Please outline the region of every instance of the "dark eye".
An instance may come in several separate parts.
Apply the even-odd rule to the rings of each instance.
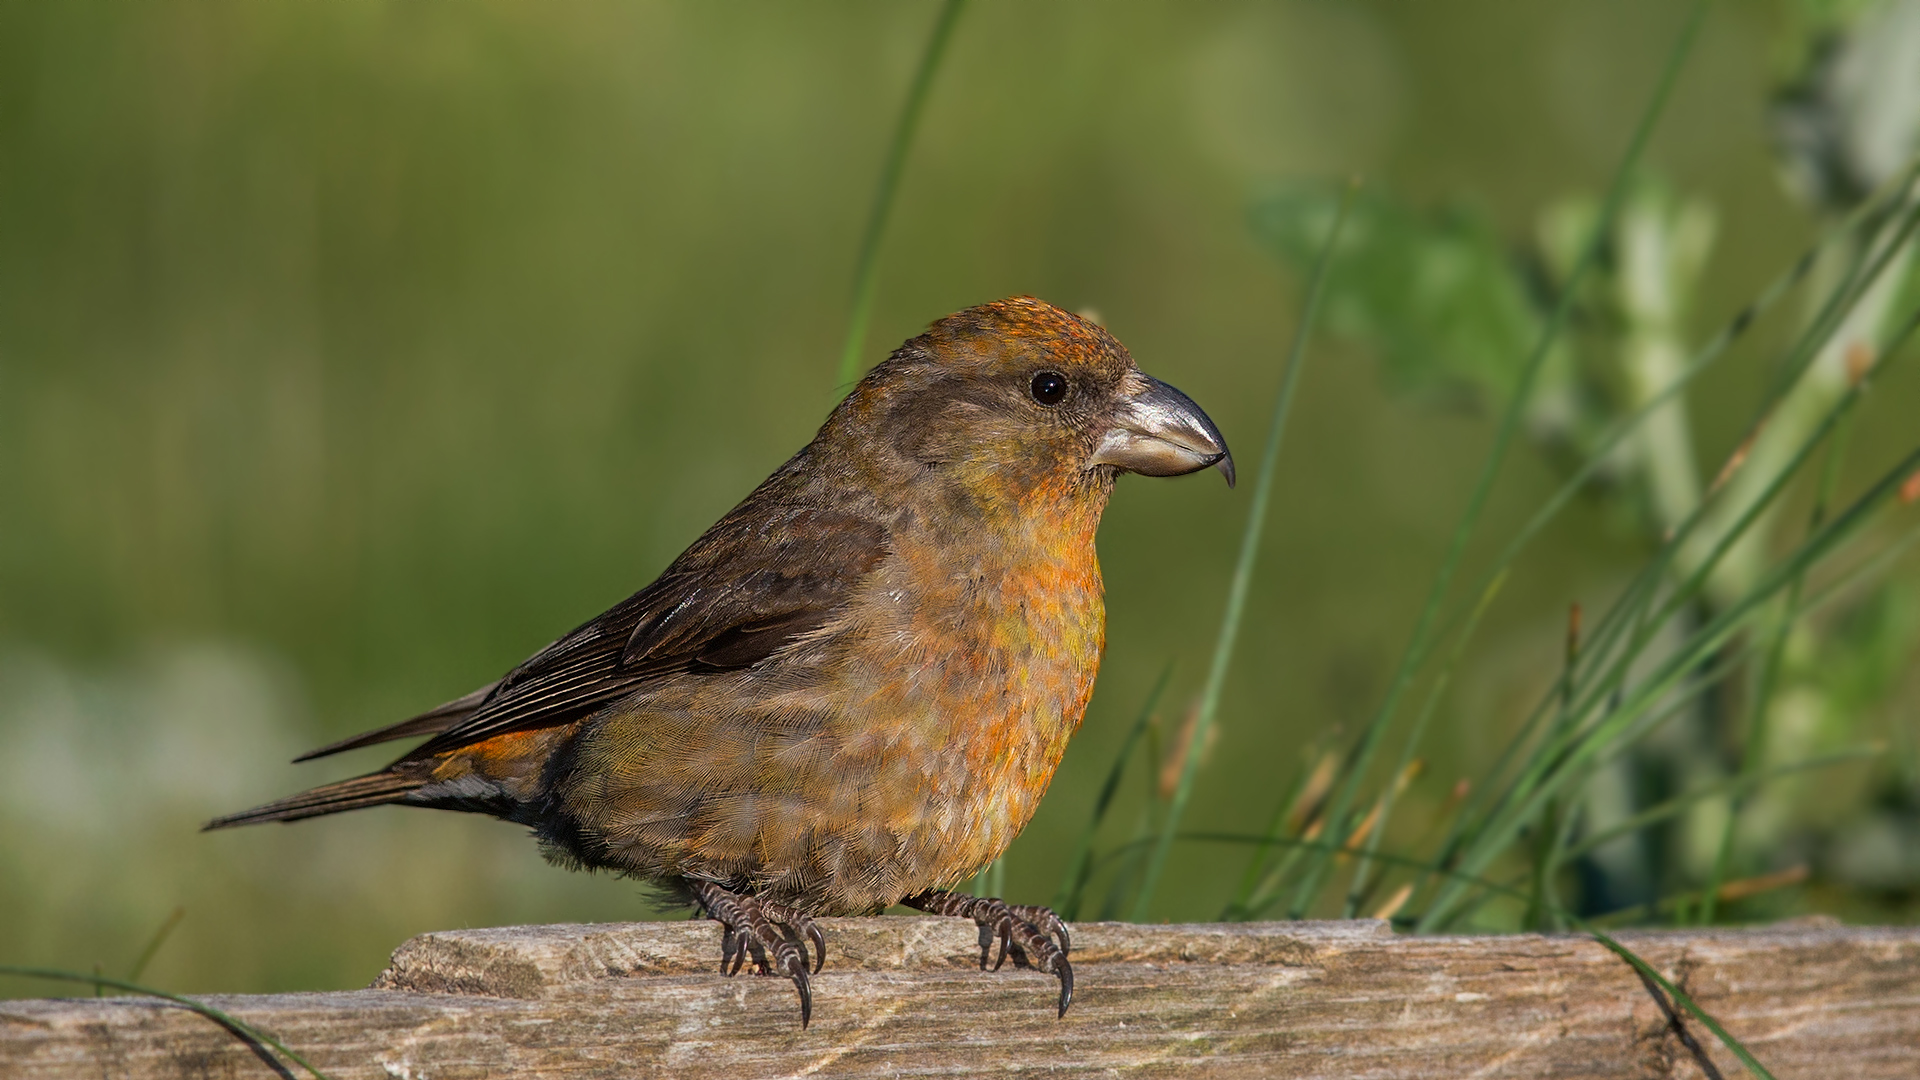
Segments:
[[[1059,404],[1067,395],[1068,383],[1064,376],[1056,372],[1044,371],[1034,376],[1030,385],[1030,392],[1035,401],[1043,405],[1050,406]]]

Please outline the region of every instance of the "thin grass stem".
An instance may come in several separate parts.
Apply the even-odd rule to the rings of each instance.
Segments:
[[[1276,839],[1288,828],[1298,828],[1306,824],[1331,783],[1338,765],[1339,755],[1317,748],[1309,755],[1284,796],[1276,805],[1263,834]],[[1274,882],[1282,879],[1300,853],[1300,848],[1288,848],[1277,865],[1263,875],[1272,846],[1256,848],[1249,860],[1236,896],[1223,913],[1223,919],[1238,920],[1252,918],[1264,905],[1255,898],[1267,895]]]
[[[1116,795],[1132,756],[1143,736],[1170,680],[1174,664],[1168,662],[1162,669],[1127,734],[1097,797],[1088,823],[1078,841],[1052,905],[1062,918],[1071,921],[1076,918],[1089,876],[1094,841]]]
[[[1401,757],[1394,770],[1396,776],[1403,774],[1409,766],[1430,722],[1447,690],[1476,628],[1507,580],[1505,573],[1495,576],[1483,591],[1445,664],[1437,674],[1426,699],[1404,742]],[[1389,784],[1383,797],[1381,819],[1366,841],[1365,849],[1352,877],[1342,917],[1351,918],[1355,916],[1368,890],[1372,857],[1379,847],[1398,796],[1397,785]]]
[[[1559,864],[1557,856],[1567,839],[1575,817],[1560,798],[1549,801],[1536,837],[1531,888],[1525,924],[1532,928],[1541,929],[1549,910],[1558,904],[1553,895],[1553,878]],[[1575,603],[1570,609],[1554,733],[1562,732],[1575,721],[1572,712],[1576,670],[1580,651],[1580,607]]]
[[[137,982],[171,934],[183,920],[185,916],[185,907],[177,906],[161,924],[137,958],[126,977],[129,982]]]
[[[1302,312],[1289,352],[1276,402],[1218,638],[1196,718],[1189,735],[1178,783],[1169,804],[1159,839],[1150,856],[1133,904],[1133,921],[1145,921],[1168,854],[1191,793],[1205,741],[1213,723],[1234,650],[1266,520],[1281,445],[1303,364],[1305,349],[1320,308],[1332,262],[1359,183],[1357,179],[1348,183],[1324,245],[1311,272]]]
[[[1666,978],[1644,960],[1590,923],[1570,914],[1568,920],[1632,966],[1642,978],[1654,982],[1714,1034],[1718,1040],[1738,1057],[1751,1073],[1766,1080],[1774,1080],[1771,1073],[1760,1064],[1739,1040],[1735,1039],[1709,1014],[1681,989]]]
[[[1686,530],[1701,520],[1699,509],[1669,540],[1652,566],[1647,568],[1606,620],[1609,664],[1573,711],[1577,715],[1587,715],[1605,698],[1618,695],[1632,664],[1661,625],[1702,588],[1715,563],[1761,515],[1863,392],[1868,380],[1864,378],[1835,401],[1822,421],[1804,438],[1800,447],[1752,502],[1708,557],[1651,618],[1643,613],[1655,596],[1652,586],[1656,572],[1667,564],[1675,548],[1685,540]],[[1535,783],[1558,766],[1562,758],[1556,757],[1589,732],[1579,730],[1556,742],[1550,751],[1537,751],[1526,771],[1500,796],[1502,804],[1531,793]],[[1881,354],[1880,368],[1885,366],[1920,323],[1920,312],[1916,312],[1894,335]],[[1611,647],[1616,634],[1630,622],[1635,628],[1630,640],[1616,650]],[[1631,608],[1642,612],[1625,619],[1615,618]],[[1541,716],[1549,703],[1544,699],[1534,716]]]
[[[1906,455],[1842,513],[1797,548],[1784,562],[1767,573],[1741,600],[1713,618],[1670,656],[1606,719],[1585,731],[1570,734],[1565,746],[1555,746],[1547,756],[1550,763],[1520,786],[1528,793],[1486,826],[1479,843],[1462,857],[1456,869],[1468,876],[1478,875],[1505,846],[1506,839],[1539,810],[1543,801],[1565,786],[1576,767],[1590,761],[1607,746],[1639,737],[1642,717],[1689,670],[1757,618],[1761,606],[1783,590],[1794,577],[1864,525],[1871,513],[1890,498],[1920,461],[1920,447]],[[1447,885],[1423,915],[1419,928],[1431,929],[1442,921],[1461,892],[1457,882]]]
[[[1805,573],[1792,580],[1756,679],[1752,700],[1749,704],[1741,767],[1742,776],[1758,769],[1766,757],[1767,723],[1788,641],[1800,615]],[[1700,908],[1699,923],[1712,924],[1716,914],[1719,887],[1730,866],[1744,799],[1736,795],[1731,801]],[[1830,444],[1819,491],[1810,515],[1808,533],[1818,531],[1834,492],[1850,426],[1843,424]]]
[[[1361,752],[1337,793],[1327,820],[1335,836],[1346,828],[1345,818],[1369,767],[1374,752],[1415,673],[1423,665],[1432,646],[1433,629],[1512,442],[1519,430],[1524,408],[1539,373],[1567,321],[1582,283],[1591,271],[1628,191],[1629,181],[1690,52],[1706,8],[1705,0],[1695,0],[1615,173],[1588,240],[1571,271],[1514,388],[1459,525],[1455,529],[1429,595],[1381,705],[1362,738]],[[1318,894],[1328,864],[1325,856],[1311,857],[1289,910],[1290,917],[1299,918]]]
[[[243,1040],[269,1047],[301,1067],[318,1080],[328,1080],[327,1076],[275,1037],[215,1007],[193,999],[133,982],[95,974],[87,974],[56,969],[9,965],[0,965],[0,974],[38,979],[89,984],[97,990],[105,988],[162,999],[182,1006],[212,1020]]]
[[[1665,820],[1705,799],[1753,791],[1773,780],[1793,774],[1876,757],[1885,752],[1882,746],[1861,746],[1800,761],[1720,779],[1664,801],[1569,845],[1563,853],[1563,862],[1576,859],[1619,837]],[[1711,887],[1717,890],[1719,882],[1712,882]]]
[[[873,199],[858,256],[848,332],[839,362],[836,386],[851,385],[860,372],[860,359],[869,325],[877,279],[878,255],[904,167],[931,87],[966,0],[944,0],[903,105]]]

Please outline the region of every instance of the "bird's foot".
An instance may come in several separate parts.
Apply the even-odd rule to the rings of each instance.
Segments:
[[[808,917],[790,908],[731,891],[711,882],[694,881],[693,893],[709,916],[723,924],[721,972],[729,976],[736,974],[750,953],[759,975],[777,974],[792,980],[799,996],[803,1029],[810,1023],[811,997],[807,958],[801,946],[781,933],[777,926],[788,925],[814,942],[820,958],[824,960],[824,936]]]
[[[787,927],[803,937],[812,946],[811,971],[815,974],[819,973],[825,963],[826,941],[824,933],[810,915],[793,907],[769,901],[761,901],[762,911],[769,921]],[[803,960],[806,959],[803,945]]]
[[[996,937],[1000,943],[999,957],[991,966],[996,972],[1011,953],[1017,967],[1031,967],[1056,977],[1060,983],[1058,1011],[1063,1018],[1072,1000],[1073,976],[1067,955],[1072,944],[1066,923],[1049,908],[1035,905],[1009,905],[997,898],[982,898],[936,889],[904,899],[903,904],[932,914],[973,919],[979,927],[982,971],[988,970],[988,961]]]

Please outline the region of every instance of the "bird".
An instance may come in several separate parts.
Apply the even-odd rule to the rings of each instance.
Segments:
[[[811,440],[637,593],[545,647],[496,681],[412,718],[307,752],[296,763],[401,738],[428,738],[384,768],[207,822],[208,830],[393,804],[488,814],[529,828],[554,864],[614,872],[659,886],[665,897],[721,923],[721,970],[731,977],[751,955],[757,972],[793,981],[805,1028],[827,947],[819,916],[876,914],[895,904],[976,921],[984,970],[991,950],[1057,978],[1062,1018],[1073,998],[1069,927],[1050,909],[955,891],[1003,852],[1032,817],[1086,711],[1105,644],[1104,598],[1094,534],[1120,473],[1170,477],[1216,467],[1233,486],[1233,458],[1216,424],[1186,394],[1145,374],[1105,327],[1027,295],[967,308],[933,323],[858,380]]]

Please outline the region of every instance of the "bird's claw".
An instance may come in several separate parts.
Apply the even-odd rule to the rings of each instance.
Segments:
[[[1000,939],[1000,954],[990,969],[997,971],[1011,954],[1017,967],[1030,967],[1056,977],[1060,983],[1058,1014],[1063,1017],[1072,1001],[1073,977],[1068,955],[1072,941],[1066,923],[1049,908],[1035,905],[1009,905],[997,898],[980,898],[936,889],[902,900],[903,904],[933,914],[972,919],[978,924],[982,971],[989,970],[988,961],[995,938]]]
[[[823,968],[826,951],[826,941],[824,933],[809,915],[793,907],[768,901],[761,901],[761,907],[766,917],[774,923],[788,927],[804,937],[805,941],[812,945],[811,973],[817,974]],[[802,959],[806,959],[804,946],[802,946]]]
[[[1071,938],[1068,926],[1051,908],[1038,905],[1009,905],[1009,909],[1016,918],[1023,919],[1041,931],[1057,938],[1060,951],[1064,954],[1071,953]]]
[[[722,952],[721,973],[730,977],[737,973],[745,955],[745,948],[733,927],[723,923]]]
[[[750,953],[758,975],[782,975],[793,982],[800,1000],[803,1030],[811,1021],[811,994],[807,955],[802,947],[781,933],[777,925],[792,926],[814,943],[818,962],[824,962],[825,935],[802,913],[749,896],[734,893],[712,882],[694,882],[695,896],[711,917],[722,923],[722,971],[730,977],[738,972]]]

